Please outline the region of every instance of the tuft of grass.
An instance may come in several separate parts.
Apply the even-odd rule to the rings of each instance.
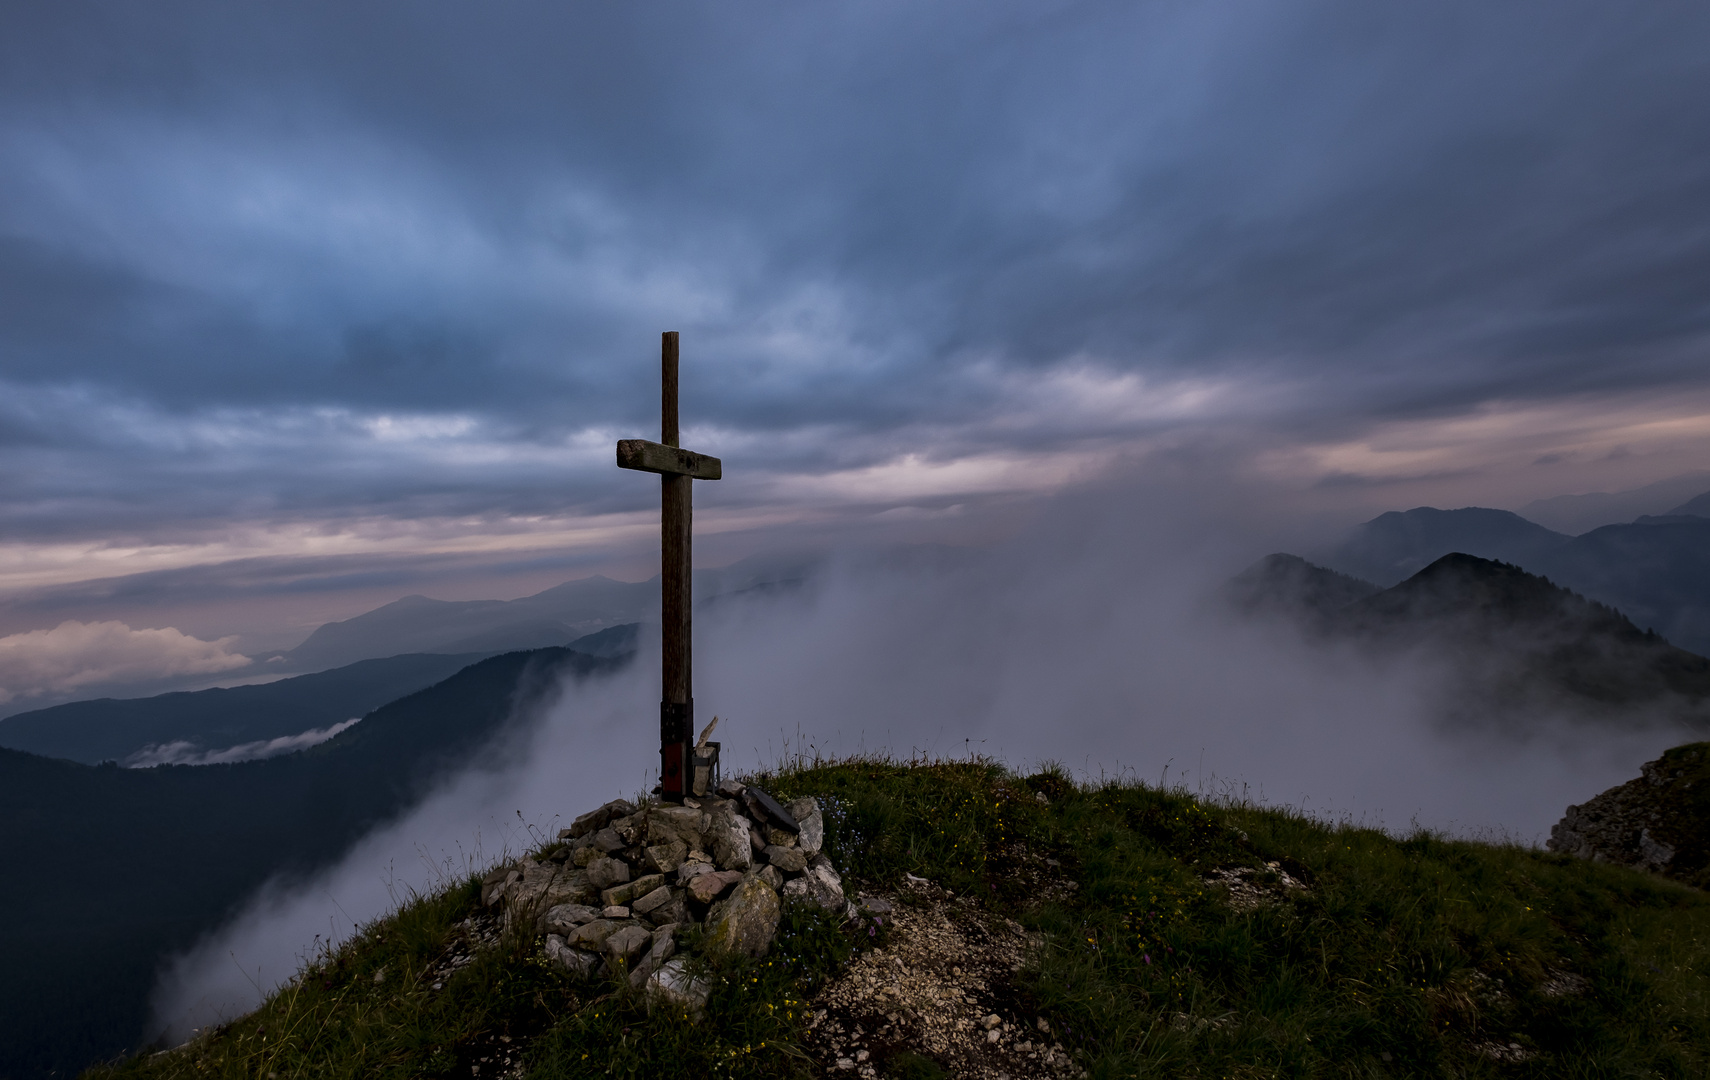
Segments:
[[[752,779],[783,799],[814,794],[825,808],[827,851],[851,883],[884,888],[912,873],[984,902],[1038,932],[1040,944],[1018,987],[1092,1077],[1700,1077],[1710,1071],[1710,897],[1661,879],[1514,846],[1328,825],[1290,810],[1203,799],[1134,782],[1077,783],[1058,767],[1021,778],[993,762],[861,759],[793,763]],[[496,1075],[504,1053],[523,1062],[530,1077],[659,1076],[804,1077],[820,1073],[802,1050],[812,994],[858,950],[881,942],[814,909],[788,907],[778,947],[763,961],[700,962],[714,988],[704,1023],[654,1012],[624,984],[573,984],[542,960],[535,943],[510,939],[479,950],[436,991],[426,979],[467,936],[464,921],[481,915],[474,881],[413,902],[322,957],[256,1011],[179,1049],[92,1071],[97,1077],[418,1077]],[[1271,899],[1249,909],[1231,906],[1211,870],[1244,867]],[[894,1078],[944,1075],[929,1057],[898,1052],[882,1066]],[[1041,872],[1059,887],[1038,889]]]

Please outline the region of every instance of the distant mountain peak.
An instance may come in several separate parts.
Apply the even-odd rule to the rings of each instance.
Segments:
[[[1335,599],[1365,584],[1288,555],[1272,555],[1228,583],[1225,596],[1243,613],[1290,613],[1311,637],[1357,643],[1378,654],[1399,655],[1422,647],[1448,665],[1449,679],[1444,685],[1450,714],[1513,727],[1566,710],[1625,724],[1663,715],[1702,730],[1710,719],[1710,661],[1675,647],[1653,632],[1638,629],[1625,615],[1509,563],[1452,551],[1390,589],[1371,591],[1339,607]]]
[[[1322,561],[1329,567],[1384,586],[1393,585],[1417,573],[1443,555],[1455,551],[1519,565],[1531,565],[1549,553],[1570,542],[1572,538],[1542,527],[1510,511],[1472,506],[1450,510],[1418,506],[1411,510],[1386,512],[1354,528],[1339,546],[1324,555]]]
[[[1225,596],[1237,609],[1249,614],[1267,612],[1292,614],[1306,612],[1328,615],[1379,591],[1376,585],[1314,564],[1301,557],[1285,553],[1272,553],[1232,579],[1225,588]]]
[[[1625,637],[1645,636],[1627,619],[1612,608],[1590,601],[1516,565],[1457,552],[1441,557],[1414,576],[1364,603],[1368,612],[1388,618],[1403,617],[1412,620],[1477,617],[1498,619],[1504,622],[1573,622],[1584,628]]]
[[[1670,510],[1665,516],[1671,517],[1686,516],[1710,518],[1710,492],[1705,492]]]

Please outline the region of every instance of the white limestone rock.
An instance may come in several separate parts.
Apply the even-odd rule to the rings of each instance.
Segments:
[[[811,797],[805,797],[792,801],[787,807],[799,826],[796,845],[802,851],[809,856],[819,853],[823,845],[824,835],[824,822],[817,800]]]
[[[659,1009],[684,1016],[692,1022],[698,1022],[704,1018],[705,1008],[710,991],[710,982],[704,977],[692,977],[683,958],[676,958],[665,963],[646,982],[647,1004],[650,1015]]]

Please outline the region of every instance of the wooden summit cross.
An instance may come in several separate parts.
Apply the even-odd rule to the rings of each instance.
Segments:
[[[662,624],[663,634],[661,728],[661,795],[665,800],[679,802],[693,789],[696,753],[691,678],[691,552],[692,530],[691,485],[695,479],[716,480],[723,476],[720,459],[679,448],[678,399],[678,332],[662,334],[662,431],[660,444],[638,439],[618,441],[616,454],[618,467],[662,474]],[[709,744],[713,749],[711,762],[716,768],[716,744]]]

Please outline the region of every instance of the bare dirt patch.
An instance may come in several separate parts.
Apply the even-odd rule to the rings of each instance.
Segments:
[[[943,1075],[984,1080],[1059,1080],[1083,1075],[1013,981],[1035,944],[1020,925],[925,881],[911,880],[887,898],[893,907],[884,943],[858,956],[844,973],[816,996],[807,1049],[828,1073],[866,1077]]]

